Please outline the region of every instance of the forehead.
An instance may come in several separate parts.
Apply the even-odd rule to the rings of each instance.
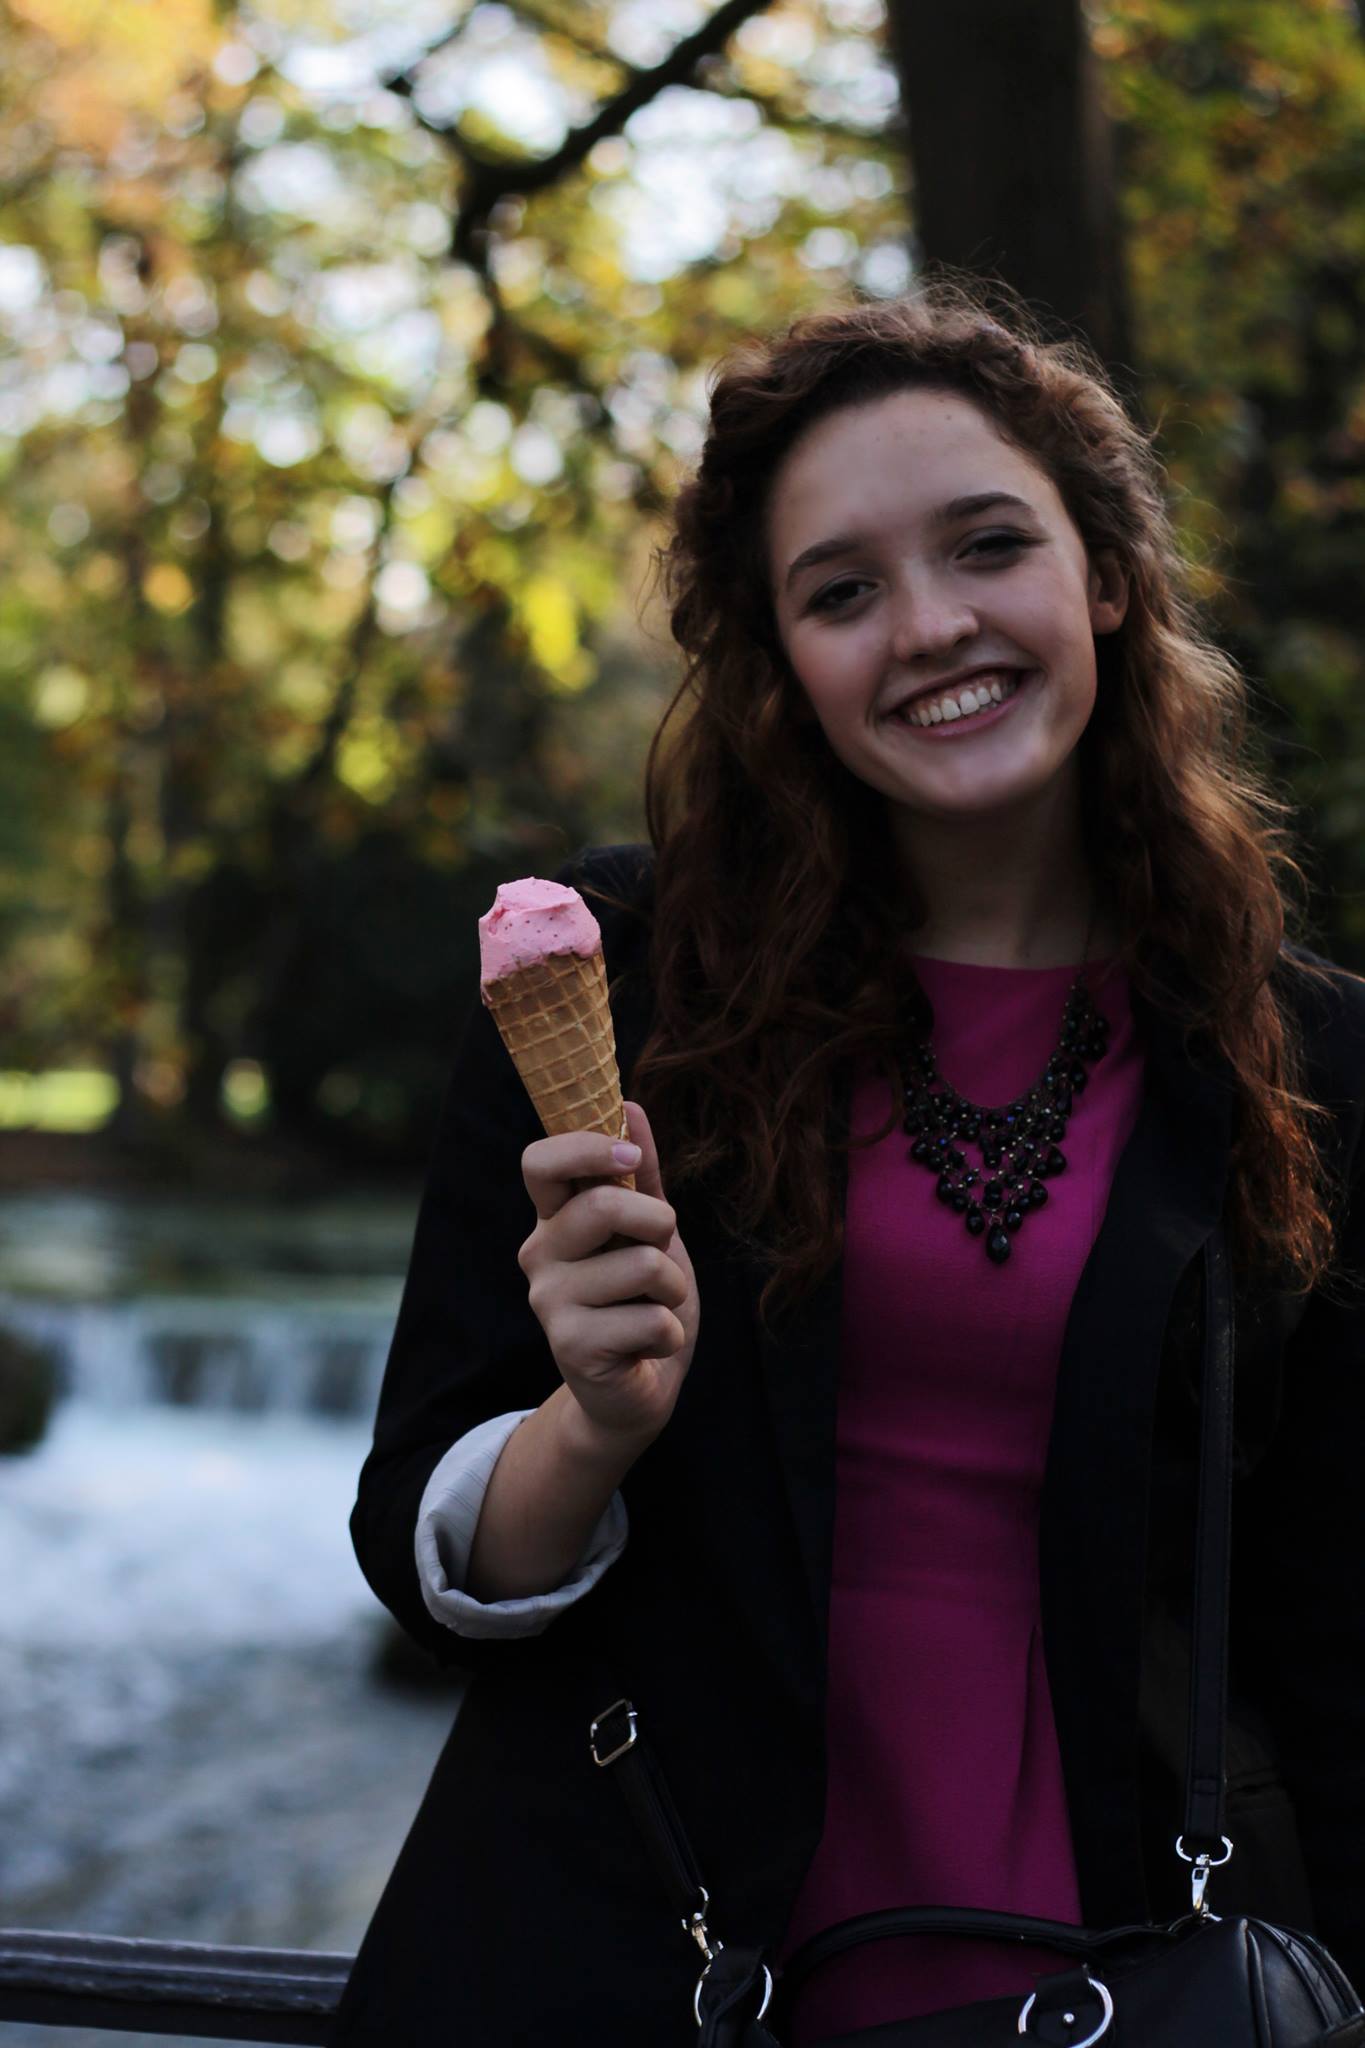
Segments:
[[[843,407],[817,422],[798,440],[776,471],[769,506],[769,540],[778,566],[824,534],[855,527],[861,532],[923,519],[955,498],[995,489],[1016,493],[1046,517],[1067,516],[1054,484],[1033,458],[1006,440],[983,410],[957,393],[936,389],[917,389],[893,393],[865,404]]]

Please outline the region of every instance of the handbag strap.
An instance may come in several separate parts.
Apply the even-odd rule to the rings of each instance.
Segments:
[[[1199,1467],[1184,1828],[1175,1845],[1177,1853],[1192,1866],[1192,1907],[1204,1915],[1208,1873],[1229,1859],[1233,1847],[1222,1831],[1226,1772],[1226,1722],[1233,1459],[1234,1327],[1226,1240],[1220,1223],[1203,1247],[1204,1306]],[[592,1722],[590,1744],[594,1762],[613,1773],[686,1932],[696,1941],[708,1968],[724,1946],[706,1927],[709,1896],[657,1760],[639,1726],[635,1707],[620,1697]],[[973,1909],[914,1907],[857,1915],[822,1931],[803,1944],[783,1969],[783,1988],[788,2000],[796,1985],[827,1959],[863,1942],[903,1934],[973,1935],[1013,1940],[1089,1957],[1106,1945],[1161,1934],[1159,1927],[1133,1927],[1095,1933],[1068,1924]]]
[[[1232,1853],[1223,1833],[1226,1769],[1226,1733],[1233,1464],[1234,1329],[1226,1242],[1220,1225],[1205,1242],[1204,1253],[1205,1312],[1201,1401],[1200,1464],[1193,1607],[1185,1816],[1178,1851],[1196,1864],[1196,1887],[1202,1858],[1204,1873]],[[1196,1910],[1203,1903],[1201,1887],[1195,1895]]]

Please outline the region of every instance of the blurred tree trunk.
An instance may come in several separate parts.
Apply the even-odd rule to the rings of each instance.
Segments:
[[[1108,365],[1128,364],[1131,356],[1110,127],[1103,103],[1098,62],[1089,44],[1081,0],[963,0],[946,8],[928,0],[888,0],[890,39],[908,125],[916,231],[923,262],[944,262],[981,274],[995,274],[1068,326],[1081,328]]]

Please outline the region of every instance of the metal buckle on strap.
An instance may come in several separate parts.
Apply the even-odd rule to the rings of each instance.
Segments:
[[[1220,1837],[1225,1854],[1216,1858],[1208,1850],[1192,1856],[1185,1848],[1183,1832],[1176,1840],[1176,1855],[1192,1865],[1191,1878],[1192,1910],[1197,1917],[1213,1919],[1205,1896],[1210,1870],[1225,1866],[1233,1854],[1233,1842],[1225,1835]]]
[[[622,1697],[604,1711],[590,1724],[590,1748],[594,1762],[600,1767],[608,1766],[633,1747],[637,1739],[637,1713],[630,1701]],[[603,1726],[618,1714],[623,1714],[627,1723],[623,1738],[605,1754],[599,1753],[598,1736]]]

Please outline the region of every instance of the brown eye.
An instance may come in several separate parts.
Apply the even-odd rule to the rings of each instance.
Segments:
[[[1032,544],[1027,536],[1009,531],[998,531],[975,536],[965,551],[969,556],[978,554],[995,557],[1011,555]]]
[[[825,587],[811,599],[808,609],[812,611],[837,611],[855,600],[863,590],[871,586],[866,579],[854,577],[844,577]]]

